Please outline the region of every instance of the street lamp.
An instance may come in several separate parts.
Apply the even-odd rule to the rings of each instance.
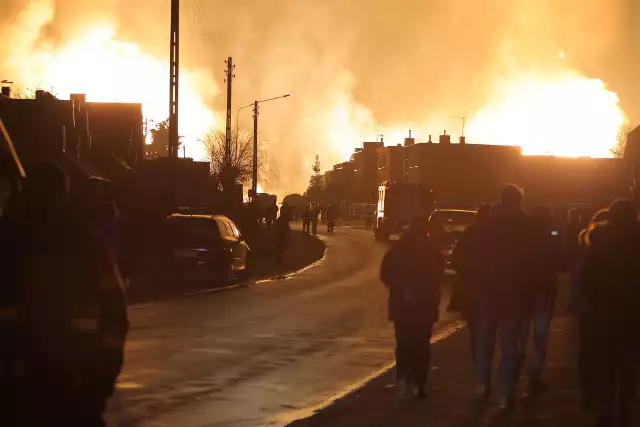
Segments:
[[[236,130],[236,141],[238,137],[238,122],[240,110],[253,106],[254,129],[253,130],[253,140],[252,185],[251,189],[252,199],[257,194],[258,172],[258,126],[259,104],[275,100],[294,96],[293,92],[288,94],[259,101],[255,101],[251,104],[238,108],[236,122],[237,129]]]

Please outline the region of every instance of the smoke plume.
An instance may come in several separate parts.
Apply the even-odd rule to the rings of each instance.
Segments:
[[[487,125],[474,124],[474,119],[496,111],[494,105],[514,105],[500,98],[513,82],[558,80],[555,76],[599,79],[618,96],[632,124],[640,120],[640,90],[633,80],[639,68],[631,53],[640,46],[639,32],[634,30],[630,17],[639,7],[631,0],[400,0],[393,2],[385,0],[244,0],[239,3],[219,0],[181,0],[181,64],[188,79],[186,101],[181,129],[189,129],[188,154],[198,157],[202,153],[197,141],[205,127],[224,126],[225,99],[223,61],[230,55],[236,64],[233,97],[233,110],[250,102],[294,92],[296,96],[261,105],[259,134],[269,155],[277,161],[280,180],[264,187],[277,192],[303,191],[314,155],[319,154],[323,169],[346,158],[363,141],[383,132],[386,141],[398,144],[410,128],[420,141],[446,130],[459,135],[463,117],[469,117],[469,139],[486,137]],[[125,43],[115,51],[138,48],[136,55],[145,57],[134,64],[143,70],[123,70],[112,78],[131,82],[130,93],[143,84],[159,94],[148,110],[160,119],[167,109],[169,1],[79,0],[4,0],[0,22],[0,76],[23,86],[43,85],[73,91],[72,84],[53,72],[52,62],[69,63],[72,57],[58,56],[98,27],[111,29],[110,39]],[[252,128],[250,108],[240,112],[240,127]],[[511,129],[514,145],[530,129]],[[108,81],[85,81],[85,86],[115,87]],[[78,71],[90,66],[78,59],[74,66]],[[616,101],[603,95],[587,99],[605,99],[606,105]],[[610,123],[616,123],[624,116],[612,113]],[[154,68],[148,74],[160,77],[145,79],[145,67]],[[128,100],[126,93],[110,94]],[[559,96],[572,96],[572,92],[561,91]]]

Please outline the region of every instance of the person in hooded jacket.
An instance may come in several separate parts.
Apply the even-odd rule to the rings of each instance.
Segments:
[[[558,277],[565,265],[566,253],[563,240],[554,221],[552,210],[546,206],[537,206],[532,213],[532,266],[530,279],[532,287],[531,316],[526,318],[524,322],[520,342],[520,360],[519,369],[523,366],[526,356],[527,347],[532,324],[533,324],[533,341],[528,376],[530,389],[534,392],[543,391],[547,385],[542,378],[542,370],[545,363],[550,330],[554,311]]]
[[[594,409],[595,399],[596,384],[594,380],[594,373],[598,370],[596,354],[598,350],[594,343],[592,330],[597,327],[593,320],[588,307],[584,291],[581,287],[581,280],[577,274],[573,295],[575,299],[573,304],[577,317],[579,325],[578,373],[582,397],[582,405],[585,410],[590,411]],[[583,269],[585,255],[590,243],[590,235],[592,230],[599,225],[603,225],[608,221],[609,215],[609,209],[604,209],[597,212],[591,220],[589,225],[579,235],[579,240],[581,251],[579,263],[579,272]]]
[[[637,210],[631,200],[619,200],[610,205],[608,222],[597,225],[590,230],[588,236],[588,244],[580,277],[581,288],[584,293],[588,311],[592,321],[590,338],[595,355],[593,376],[599,427],[617,426],[626,427],[632,425],[631,416],[631,407],[635,394],[637,369],[640,359],[640,268],[640,227]]]
[[[437,321],[441,294],[440,286],[444,276],[444,260],[428,234],[427,218],[417,217],[411,221],[410,228],[383,258],[380,274],[381,279],[389,291],[388,307],[389,311],[389,320],[394,323],[396,340],[396,369],[399,394],[404,395],[408,392],[415,391],[418,398],[426,397],[425,388],[430,361],[430,341],[433,325]]]
[[[480,231],[486,225],[491,213],[492,206],[488,204],[484,204],[478,209],[474,223],[468,226],[463,232],[456,244],[452,254],[452,267],[456,271],[458,278],[459,294],[461,301],[461,312],[467,322],[470,338],[470,345],[472,358],[475,363],[476,357],[477,327],[476,328],[477,312],[478,287],[479,267],[478,262],[480,259],[478,251],[479,250],[478,239]]]
[[[532,296],[530,284],[530,275],[532,271],[532,236],[530,219],[523,210],[523,194],[521,189],[514,185],[507,185],[503,190],[501,204],[494,206],[486,225],[480,232],[478,238],[478,253],[480,270],[478,274],[477,313],[477,348],[476,367],[477,395],[484,398],[491,393],[491,370],[496,338],[499,333],[501,349],[501,358],[498,371],[497,386],[501,409],[511,409],[514,405],[519,359],[518,346],[523,322],[530,314]]]

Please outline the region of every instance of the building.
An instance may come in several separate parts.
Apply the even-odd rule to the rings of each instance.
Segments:
[[[536,205],[551,205],[556,204],[560,201],[567,204],[576,203],[585,203],[601,206],[609,205],[614,199],[619,198],[630,197],[632,178],[631,170],[625,160],[621,159],[593,158],[577,158],[546,156],[522,156],[519,162],[518,175],[512,180],[524,189],[526,203],[531,206]]]
[[[209,162],[197,162],[190,158],[177,158],[174,163],[171,158],[160,158],[144,162],[140,167],[131,183],[128,194],[136,199],[129,200],[129,204],[133,205],[138,209],[169,213],[179,206],[186,207],[209,207],[215,190],[211,182]]]
[[[411,144],[405,147],[405,178],[407,182],[418,183],[432,189],[438,200],[454,204],[464,205],[468,204],[475,205],[479,203],[493,201],[497,198],[503,185],[514,180],[521,155],[519,147],[460,144],[435,144],[427,141],[427,143]]]
[[[384,147],[382,142],[366,143],[352,155],[354,183],[329,178],[334,188],[344,186],[354,191],[351,203],[371,203],[371,189],[384,182],[403,182],[419,184],[431,190],[440,206],[475,207],[482,203],[493,203],[498,201],[505,183],[515,183],[525,190],[525,202],[530,207],[537,205],[586,204],[605,206],[616,198],[634,196],[635,183],[640,166],[633,167],[640,162],[640,127],[630,133],[624,159],[574,158],[547,156],[522,156],[520,147],[457,143],[452,145],[449,134],[440,135],[436,144],[431,141],[416,144],[414,139],[409,136],[402,145]],[[369,160],[375,146],[377,174],[372,178]],[[378,198],[374,193],[373,202]],[[333,177],[335,170],[328,175]]]
[[[144,140],[142,132],[142,104],[108,103],[86,103],[84,95],[72,95],[70,100],[59,100],[46,91],[37,91],[35,99],[15,99],[4,96],[0,102],[0,115],[8,130],[23,162],[27,164],[61,158],[74,162],[78,160],[85,164],[91,164],[94,172],[101,171],[100,175],[113,179],[124,171],[132,171],[143,162]]]
[[[326,201],[331,203],[352,202],[355,194],[354,178],[356,165],[354,161],[347,162],[336,164],[331,171],[327,171],[324,176],[324,186],[326,194]]]
[[[364,203],[375,203],[377,199],[378,173],[378,157],[377,150],[384,147],[384,142],[383,140],[375,142],[363,142],[362,148],[357,148],[351,157],[351,161],[355,164],[354,177],[354,187],[353,201]]]
[[[377,153],[377,161],[378,165],[377,176],[377,183],[390,182],[390,181],[399,182],[404,182],[405,178],[405,172],[404,168],[405,158],[404,160],[405,152],[404,147],[401,145],[378,148]]]
[[[142,105],[135,103],[90,103],[86,104],[88,119],[88,124],[91,137],[90,146],[96,158],[114,159],[125,163],[135,170],[144,160],[144,152],[145,144],[143,132],[143,126]]]

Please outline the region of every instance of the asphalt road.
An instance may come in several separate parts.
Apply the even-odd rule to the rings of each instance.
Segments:
[[[327,244],[327,256],[321,263],[287,279],[260,283],[250,287],[192,297],[132,309],[130,313],[131,328],[126,350],[126,365],[107,416],[108,427],[153,426],[210,427],[283,425],[336,396],[393,362],[393,334],[386,317],[386,291],[378,279],[379,262],[386,249],[385,245],[373,240],[370,232],[343,227],[337,229],[334,235],[323,237]]]

